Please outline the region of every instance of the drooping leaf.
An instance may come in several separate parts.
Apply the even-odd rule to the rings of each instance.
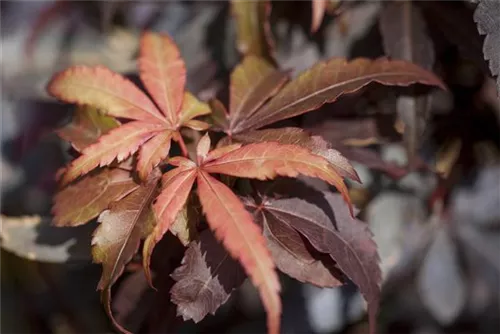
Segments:
[[[184,95],[184,91],[186,79],[186,70],[184,62],[177,47],[171,38],[166,35],[161,35],[149,32],[145,32],[141,39],[140,56],[138,61],[141,80],[171,125],[175,125],[177,120],[177,115],[180,111]]]
[[[139,149],[139,146],[155,135],[163,130],[162,126],[158,124],[138,121],[133,121],[114,129],[107,134],[101,137],[98,142],[84,149],[81,156],[70,163],[61,181],[62,184],[66,184],[72,181],[81,175],[85,174],[99,166],[104,166],[108,165],[116,159],[119,163],[124,160]]]
[[[267,0],[262,1],[250,0],[231,0],[232,12],[236,20],[237,30],[237,49],[244,55],[251,54],[262,57],[272,62],[272,49],[273,47],[269,23],[269,18],[271,10],[271,3]]]
[[[214,314],[219,307],[227,301],[232,291],[243,283],[245,278],[245,274],[239,263],[233,259],[216,239],[210,231],[207,230],[200,234],[198,241],[192,242],[186,252],[182,261],[182,265],[175,270],[172,276],[177,283],[173,286],[171,291],[172,301],[178,305],[178,314],[182,316],[185,321],[191,319],[196,322],[200,321],[209,313]]]
[[[155,166],[156,166],[164,159],[168,156],[170,149],[171,142],[173,131],[165,130],[160,133],[143,145],[141,146],[137,162],[137,168],[139,176],[142,180],[146,180],[148,176]]]
[[[380,289],[381,273],[378,262],[377,248],[372,239],[372,235],[365,223],[351,217],[343,204],[339,195],[327,192],[308,191],[308,187],[300,186],[299,182],[293,182],[293,187],[289,186],[280,198],[267,198],[260,205],[265,214],[280,222],[296,230],[308,240],[314,248],[323,253],[329,254],[336,263],[339,269],[355,283],[367,301],[372,334],[374,332],[376,315],[380,296]]]
[[[492,75],[497,77],[497,92],[500,97],[500,2],[493,0],[480,0],[474,14],[474,21],[476,22],[479,33],[486,36],[484,40],[483,51],[485,60],[489,61],[489,67]]]
[[[216,238],[221,241],[233,258],[238,259],[245,271],[259,291],[261,299],[267,312],[267,324],[269,333],[276,334],[280,331],[281,302],[279,297],[280,285],[273,261],[266,247],[266,243],[260,229],[253,221],[252,217],[235,194],[225,185],[211,176],[207,172],[199,171],[197,179],[199,197],[210,228],[214,231]]]
[[[324,15],[327,8],[327,4],[328,0],[312,0],[312,17],[311,32],[313,33],[317,31],[321,24],[323,20]]]
[[[146,275],[150,284],[152,284],[151,275],[149,269],[151,256],[155,246],[169,229],[174,222],[178,214],[182,209],[187,200],[196,176],[196,170],[192,168],[177,168],[166,173],[162,178],[162,190],[153,206],[155,215],[157,220],[157,224],[144,243],[143,254],[143,265]]]
[[[104,67],[100,66],[93,67],[79,66],[74,66],[54,76],[48,85],[47,90],[49,94],[57,98],[66,102],[82,105],[89,105],[98,109],[104,113],[111,116],[123,118],[147,121],[163,120],[161,114],[147,96],[135,86],[132,82]]]
[[[340,280],[342,275],[335,266],[335,262],[332,259],[317,251],[294,229],[274,215],[266,210],[266,206],[259,207],[253,200],[246,199],[245,203],[248,209],[254,212],[254,217],[263,227],[263,233],[267,241],[267,246],[270,251],[276,265],[281,271],[298,280],[305,283],[310,283],[322,287],[335,287],[343,284]]]
[[[444,84],[434,74],[423,69],[416,65],[403,61],[382,59],[372,60],[361,58],[348,62],[343,59],[334,58],[324,62],[320,62],[304,72],[285,86],[280,92],[254,114],[252,119],[234,129],[234,133],[246,131],[257,128],[316,109],[325,103],[331,103],[344,94],[355,92],[372,82],[376,82],[386,85],[406,86],[416,83],[438,86],[444,89]]]
[[[119,200],[140,186],[133,181],[129,172],[119,169],[113,169],[105,168],[90,174],[59,192],[54,196],[54,204],[52,212],[54,215],[54,224],[57,226],[76,226],[84,224],[96,217],[104,210],[108,208],[111,203]]]
[[[275,142],[263,142],[247,145],[232,151],[215,160],[209,161],[204,165],[203,169],[210,173],[220,173],[238,177],[255,178],[261,180],[274,179],[277,175],[291,177],[296,177],[300,174],[311,177],[316,177],[321,179],[336,187],[342,195],[352,211],[352,206],[349,199],[348,192],[341,175],[331,166],[329,161],[322,157],[311,153],[310,150],[294,145],[282,145]]]
[[[235,68],[231,74],[230,95],[230,114],[231,128],[243,118],[248,118],[268,99],[278,92],[279,89],[285,84],[288,79],[287,74],[273,68],[274,67],[263,59],[252,55],[243,58],[245,59]]]
[[[104,115],[96,109],[88,106],[78,107],[71,122],[56,132],[63,139],[71,143],[74,149],[80,152],[86,147],[96,142],[100,136],[107,133],[112,129],[118,127],[120,124],[115,118]]]
[[[102,212],[98,219],[100,225],[96,230],[92,240],[92,255],[96,263],[101,263],[103,267],[103,271],[101,279],[98,285],[98,290],[109,289],[116,280],[122,273],[125,265],[130,261],[132,257],[138,250],[140,240],[145,237],[155,224],[155,218],[151,206],[153,200],[157,194],[158,184],[159,177],[153,173],[147,183],[142,185],[132,193],[121,200],[112,204],[108,210]]]
[[[384,47],[386,54],[395,59],[399,59],[408,61],[418,65],[427,70],[431,70],[434,63],[434,47],[426,31],[426,26],[419,7],[415,6],[413,2],[405,0],[406,1],[388,2],[384,7],[380,19],[380,29],[382,34]],[[431,105],[430,94],[418,94],[414,89],[412,95],[400,96],[397,102],[397,109],[399,118],[405,126],[404,129],[404,138],[407,148],[410,166],[414,166],[414,158],[419,147],[419,140],[425,127]]]

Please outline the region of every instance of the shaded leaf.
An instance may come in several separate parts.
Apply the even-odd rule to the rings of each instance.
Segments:
[[[87,173],[98,166],[104,166],[108,165],[116,159],[119,163],[124,160],[139,149],[139,146],[155,135],[163,130],[161,126],[157,124],[138,121],[134,121],[121,126],[111,131],[107,134],[101,137],[98,142],[84,149],[81,156],[71,162],[66,171],[61,181],[62,184],[67,184],[80,176]]]
[[[288,75],[276,69],[264,60],[251,55],[244,58],[244,60],[235,68],[231,74],[230,95],[230,112],[231,128],[240,121],[245,118],[250,118],[263,103],[278,92],[288,79]]]
[[[237,31],[237,47],[240,53],[244,55],[252,54],[266,59],[272,61],[272,49],[273,47],[269,23],[269,18],[271,10],[271,3],[267,0],[262,1],[250,0],[231,0],[232,13],[236,19]]]
[[[141,39],[140,56],[138,61],[140,76],[143,83],[165,116],[170,125],[175,125],[177,120],[177,115],[180,111],[184,95],[184,89],[186,81],[186,68],[179,51],[173,40],[168,35],[162,35],[149,32],[145,32]]]
[[[221,241],[233,258],[238,259],[251,281],[258,289],[267,314],[268,333],[275,334],[280,333],[280,318],[282,307],[279,297],[280,285],[273,261],[266,247],[266,243],[259,227],[253,222],[252,217],[235,194],[228,187],[205,172],[201,171],[198,175],[198,194],[209,225],[214,232],[217,239]]]
[[[151,121],[163,119],[161,115],[149,98],[130,81],[106,68],[101,66],[92,67],[80,66],[74,66],[54,76],[46,88],[49,94],[65,102],[74,103],[81,105],[89,105],[98,109],[104,113],[111,116],[138,120]]]
[[[251,120],[233,130],[237,133],[258,128],[281,120],[299,115],[318,108],[325,103],[330,103],[336,100],[341,95],[357,91],[368,84],[374,82],[386,85],[406,86],[416,83],[438,86],[444,89],[444,84],[433,74],[413,64],[403,61],[382,59],[372,60],[361,58],[348,62],[343,59],[334,58],[324,62],[318,63],[301,74],[289,83],[274,97],[254,114]]]
[[[390,2],[385,5],[380,18],[380,29],[382,34],[384,47],[386,54],[392,58],[404,60],[411,62],[418,65],[427,70],[431,70],[434,63],[434,47],[426,31],[426,25],[419,8],[414,5],[412,1],[399,1],[397,2]],[[431,105],[430,94],[419,94],[413,89],[412,95],[400,96],[397,102],[397,109],[399,118],[404,124],[404,137],[408,153],[410,167],[414,165],[414,158],[419,148],[419,140],[423,132],[427,120]]]
[[[210,173],[220,173],[238,177],[255,178],[262,180],[275,178],[277,175],[291,177],[297,177],[299,173],[306,176],[319,178],[336,187],[342,195],[352,212],[352,206],[349,199],[348,192],[341,175],[332,167],[329,161],[318,155],[313,154],[307,149],[294,145],[282,145],[275,142],[264,142],[260,143],[250,144],[230,152],[217,159],[207,162],[202,169]]]
[[[492,75],[497,77],[497,92],[500,97],[500,2],[493,0],[480,0],[474,14],[474,20],[477,24],[477,28],[480,34],[485,35],[483,49],[484,59],[489,61],[489,68]]]
[[[245,278],[245,274],[239,263],[231,258],[231,257],[217,240],[215,239],[210,231],[207,230],[200,234],[199,240],[191,243],[184,256],[181,266],[176,269],[172,275],[173,279],[178,282],[172,288],[171,293],[172,301],[178,305],[177,312],[186,320],[191,319],[196,322],[200,321],[209,313],[214,314],[219,307],[227,301],[232,291],[243,283]]]
[[[120,124],[116,119],[104,115],[96,109],[88,106],[78,107],[75,112],[72,121],[61,129],[57,130],[57,134],[63,139],[71,143],[74,149],[80,152],[88,146],[96,142],[100,136],[107,133],[112,129],[119,126]]]
[[[170,228],[170,232],[178,238],[182,245],[186,247],[193,241],[197,239],[197,227],[199,220],[200,216],[200,212],[198,212],[197,208],[193,202],[192,198],[188,198],[184,206],[177,215],[174,222]]]
[[[310,283],[320,287],[335,287],[341,285],[342,274],[335,266],[335,262],[330,258],[315,250],[302,235],[290,226],[268,211],[265,205],[257,209],[254,207],[255,213],[254,217],[263,227],[263,233],[267,241],[267,246],[269,249],[276,265],[281,271],[298,280],[305,283]],[[252,211],[252,205],[256,204],[247,201],[246,205]]]
[[[101,279],[98,285],[98,289],[109,289],[116,280],[122,273],[125,265],[129,262],[138,249],[140,241],[151,230],[155,223],[155,218],[151,206],[152,201],[157,194],[158,178],[156,175],[151,175],[150,179],[129,195],[121,200],[112,204],[109,210],[102,212],[98,219],[100,223],[94,234],[92,241],[92,255],[96,263],[101,263],[103,267],[103,271]]]
[[[192,94],[188,92],[185,92],[184,97],[183,103],[179,117],[178,123],[184,125],[188,126],[188,122],[192,121],[193,118],[204,115],[210,114],[211,111],[209,106],[205,103],[201,102]]]
[[[59,192],[54,196],[54,203],[52,211],[54,215],[54,224],[57,226],[76,226],[84,224],[96,217],[113,202],[121,199],[139,187],[132,179],[129,172],[119,169],[113,169],[105,168],[92,174],[90,174]]]
[[[380,296],[380,290],[381,274],[376,244],[372,241],[372,235],[365,223],[351,217],[343,204],[340,196],[332,193],[313,191],[293,181],[294,187],[288,187],[282,198],[265,198],[260,205],[266,210],[265,214],[273,215],[273,218],[301,233],[318,251],[328,254],[335,260],[338,268],[356,284],[368,303],[368,309],[372,332],[374,332],[376,315]]]

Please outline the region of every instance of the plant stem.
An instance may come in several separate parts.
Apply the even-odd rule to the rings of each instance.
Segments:
[[[183,136],[179,136],[179,138],[180,138],[178,142],[180,146],[182,153],[183,156],[187,158],[188,158],[188,151],[183,138],[181,137]]]

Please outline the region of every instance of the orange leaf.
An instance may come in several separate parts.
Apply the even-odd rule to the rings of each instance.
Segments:
[[[138,121],[134,121],[112,130],[107,134],[101,137],[98,142],[89,146],[83,150],[82,155],[71,163],[68,168],[62,179],[62,184],[66,184],[80,176],[87,173],[98,166],[105,166],[110,164],[116,158],[118,162],[122,161],[130,155],[137,151],[140,145],[149,139],[162,129],[161,125],[148,123]]]
[[[307,149],[294,145],[282,145],[275,142],[264,142],[260,143],[250,144],[231,151],[217,159],[206,162],[203,166],[203,170],[210,173],[219,173],[239,177],[252,178],[256,178],[261,180],[272,179],[278,176],[296,177],[300,174],[311,177],[319,178],[336,187],[342,195],[347,203],[352,214],[353,210],[346,186],[341,175],[331,166],[328,160],[318,155],[312,153]]]
[[[157,109],[149,98],[130,81],[106,68],[101,66],[92,67],[82,66],[75,66],[69,68],[53,77],[47,88],[49,94],[65,102],[91,106],[97,108],[107,115],[116,117],[147,121],[164,122],[162,115]]]
[[[318,108],[325,103],[331,103],[343,94],[352,93],[373,82],[377,82],[385,85],[406,86],[416,83],[438,86],[444,89],[444,84],[431,72],[409,62],[398,60],[388,60],[384,58],[373,60],[361,58],[348,62],[343,59],[334,58],[324,62],[318,63],[308,70],[302,73],[296,78],[285,86],[277,95],[255,113],[252,118],[232,131],[237,133],[252,129],[256,129],[268,124],[299,115]]]
[[[142,180],[146,180],[149,174],[155,166],[159,164],[161,160],[165,159],[169,154],[172,136],[172,131],[168,130],[165,130],[154,137],[142,146],[139,153],[137,163],[137,168],[139,176]]]
[[[143,266],[149,283],[152,287],[152,281],[150,271],[150,259],[155,246],[169,229],[174,222],[177,215],[181,210],[186,202],[190,192],[196,176],[196,170],[193,168],[180,167],[165,173],[162,179],[163,189],[157,199],[153,207],[157,220],[157,224],[154,229],[145,241],[143,251]]]
[[[274,334],[279,333],[281,311],[282,307],[279,295],[280,285],[273,261],[266,245],[266,241],[262,234],[261,229],[253,222],[252,217],[235,194],[225,185],[202,170],[197,177],[199,197],[210,228],[214,231],[217,239],[221,241],[232,257],[239,261],[255,286],[259,289],[260,295],[268,316],[267,324],[269,333]]]
[[[188,92],[185,92],[179,121],[179,125],[183,125],[187,123],[196,117],[209,114],[212,112],[208,104],[201,102],[192,94]]]
[[[327,0],[312,0],[312,17],[311,32],[313,33],[317,31],[321,24],[326,10],[327,4]]]
[[[273,68],[274,67],[263,59],[251,55],[244,58],[242,63],[237,66],[231,74],[230,95],[230,111],[231,125],[235,124],[242,118],[248,117],[256,111],[265,101],[278,92],[282,85],[286,83],[288,75]]]
[[[150,32],[145,32],[141,39],[141,55],[139,58],[139,71],[142,81],[153,98],[171,125],[176,124],[184,96],[184,87],[186,84],[186,68],[180,54],[179,50],[172,39],[166,35],[162,35]]]
[[[184,89],[186,81],[186,71],[184,62],[177,47],[172,39],[166,35],[162,35],[150,32],[145,32],[141,39],[139,65],[141,80],[172,126],[176,124],[184,96]]]

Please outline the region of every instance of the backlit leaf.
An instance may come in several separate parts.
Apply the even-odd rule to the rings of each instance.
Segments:
[[[90,174],[59,192],[55,195],[52,213],[54,214],[54,224],[57,226],[76,226],[84,224],[96,217],[113,202],[121,199],[140,186],[135,183],[131,177],[129,172],[119,169],[111,169],[105,168],[94,173]]]
[[[74,103],[81,105],[89,105],[98,109],[104,113],[111,116],[130,119],[149,121],[162,121],[162,117],[160,113],[154,105],[145,94],[136,87],[132,82],[104,67],[100,66],[93,67],[79,66],[74,66],[54,76],[48,85],[47,90],[51,95],[65,102]]]
[[[100,136],[107,133],[112,129],[119,126],[120,124],[115,118],[106,116],[94,108],[87,106],[78,107],[73,116],[72,121],[61,129],[57,130],[57,134],[63,139],[71,143],[74,149],[80,152],[86,147],[96,142]]]
[[[484,58],[489,61],[489,67],[492,75],[497,77],[497,92],[500,97],[500,3],[495,0],[480,0],[474,14],[474,21],[476,22],[479,33],[486,36],[484,40],[483,50]]]
[[[251,55],[244,58],[244,60],[235,68],[231,74],[230,95],[230,117],[232,126],[240,121],[241,119],[250,117],[265,101],[278,92],[279,89],[285,84],[288,79],[288,75],[276,69],[270,64],[264,60],[255,56]]]
[[[307,149],[294,145],[282,145],[275,142],[264,142],[247,145],[232,151],[217,159],[207,162],[202,168],[209,173],[219,173],[238,177],[253,178],[261,180],[272,179],[278,176],[296,177],[300,174],[311,177],[319,178],[336,187],[342,195],[352,211],[352,206],[348,194],[347,188],[341,175],[330,165],[329,161],[318,155],[313,154]]]
[[[209,313],[214,314],[219,307],[227,301],[232,291],[243,283],[245,278],[245,274],[239,263],[233,259],[216,239],[210,231],[206,230],[200,234],[198,241],[192,242],[186,252],[182,261],[182,265],[176,269],[172,275],[173,279],[178,282],[171,289],[172,301],[178,305],[178,314],[182,316],[185,321],[191,319],[196,322],[200,321]]]
[[[396,60],[392,61],[384,58],[373,60],[361,58],[348,62],[343,59],[334,58],[324,62],[318,63],[301,74],[289,83],[274,97],[254,114],[252,120],[234,129],[235,133],[258,128],[281,120],[299,115],[318,108],[325,103],[331,103],[344,94],[355,92],[372,82],[376,82],[386,85],[407,86],[411,84],[418,83],[437,86],[444,88],[444,84],[432,73],[425,70],[416,65],[404,61]]]
[[[231,0],[232,12],[236,20],[237,30],[237,49],[244,55],[251,54],[262,57],[268,60],[272,60],[271,51],[273,46],[272,43],[269,22],[269,18],[271,10],[271,3],[267,0]]]
[[[183,103],[180,114],[179,125],[182,124],[184,125],[190,121],[194,118],[200,116],[210,114],[211,111],[209,106],[205,103],[199,101],[192,93],[186,92],[184,95]]]
[[[327,7],[327,4],[328,0],[312,0],[312,17],[311,32],[316,32],[320,26],[323,20],[324,15]]]
[[[144,243],[143,254],[143,265],[146,275],[150,284],[152,284],[151,276],[149,268],[151,255],[155,246],[169,229],[174,222],[178,214],[182,209],[187,200],[196,176],[196,170],[191,168],[177,168],[166,173],[162,178],[162,190],[153,206],[157,221],[157,223],[155,227]]]
[[[176,45],[172,39],[166,35],[162,35],[150,32],[145,32],[141,39],[140,56],[138,61],[141,80],[171,125],[175,125],[178,117],[184,96],[184,89],[186,81],[186,70],[184,62]]]
[[[142,180],[146,180],[149,174],[153,169],[156,166],[164,159],[168,156],[170,149],[171,142],[172,136],[172,131],[168,130],[164,130],[143,145],[141,146],[137,162],[137,168],[139,176]]]
[[[245,271],[259,291],[261,299],[267,312],[267,324],[269,333],[276,334],[280,332],[280,317],[282,308],[279,295],[280,285],[273,261],[266,247],[266,242],[259,227],[253,222],[252,217],[235,194],[225,185],[205,172],[201,171],[198,174],[198,194],[210,228],[214,231],[216,238],[221,241],[233,258],[238,259]]]
[[[71,162],[61,181],[64,185],[69,182],[99,166],[104,166],[108,165],[116,159],[119,163],[138,150],[139,146],[162,130],[161,126],[157,124],[138,121],[134,121],[121,126],[111,131],[107,134],[101,137],[98,142],[84,149],[81,156]]]
[[[125,265],[130,261],[132,257],[138,250],[140,241],[152,227],[155,222],[154,216],[151,206],[152,201],[157,193],[158,177],[153,176],[143,185],[126,197],[119,201],[112,204],[109,210],[104,211],[99,217],[100,225],[96,230],[92,240],[92,253],[95,262],[103,264],[103,273],[98,288],[102,290],[110,287],[122,273]]]

